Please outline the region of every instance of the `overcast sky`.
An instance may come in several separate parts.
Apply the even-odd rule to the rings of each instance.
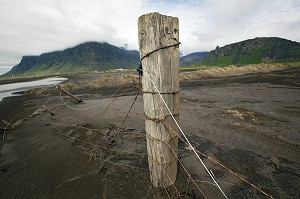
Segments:
[[[0,70],[4,71],[19,63],[23,55],[39,55],[44,52],[64,49],[88,41],[104,41],[117,46],[123,46],[127,44],[129,49],[138,49],[137,30],[137,20],[140,15],[151,12],[159,12],[166,15],[179,17],[181,50],[185,54],[197,51],[210,51],[218,45],[223,46],[227,44],[257,37],[267,37],[271,36],[280,37],[300,42],[300,0],[0,0]]]

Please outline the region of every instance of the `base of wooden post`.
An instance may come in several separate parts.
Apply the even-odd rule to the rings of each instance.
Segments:
[[[164,121],[159,121],[161,122],[145,119],[146,132],[150,132],[151,132],[151,136],[147,133],[147,146],[150,175],[151,182],[152,182],[154,187],[168,187],[175,183],[177,176],[177,164],[178,158],[177,160],[178,152],[178,137],[172,130],[169,126],[173,126],[174,121],[172,120],[171,116],[167,116]],[[178,120],[178,116],[174,117]]]

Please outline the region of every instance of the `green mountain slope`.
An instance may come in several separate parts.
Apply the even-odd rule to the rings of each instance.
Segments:
[[[260,38],[251,39],[235,43],[221,47],[217,46],[215,50],[210,51],[208,55],[204,58],[195,63],[194,65],[202,65],[217,66],[215,65],[223,66],[235,64],[235,65],[254,64],[262,63],[279,62],[283,62],[300,61],[300,43],[280,38],[272,37],[262,37]]]
[[[121,68],[133,68],[137,66],[139,62],[139,55],[138,51],[130,51],[105,43],[91,42],[87,42],[65,50],[47,53],[44,53],[39,56],[23,56],[21,62],[17,65],[13,67],[11,71],[5,75],[9,75],[16,74],[14,75],[27,74],[31,75],[40,74],[54,74],[59,72],[61,73],[80,72],[93,71],[97,70],[97,71]]]

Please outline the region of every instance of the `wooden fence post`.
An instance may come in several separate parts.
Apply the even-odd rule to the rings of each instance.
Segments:
[[[151,181],[155,187],[167,187],[175,183],[177,175],[177,169],[178,139],[178,129],[170,114],[153,84],[154,83],[178,123],[179,116],[179,29],[178,18],[169,16],[162,15],[158,13],[150,13],[145,15],[140,16],[138,20],[138,31],[140,55],[143,71],[143,77],[142,81],[143,89],[144,108],[145,118],[145,127],[147,138],[147,147],[150,176]]]

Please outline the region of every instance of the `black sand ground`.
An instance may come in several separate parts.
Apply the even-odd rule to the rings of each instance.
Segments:
[[[167,189],[157,189],[152,186],[149,178],[144,127],[142,96],[139,96],[123,126],[121,125],[135,96],[132,92],[113,98],[111,93],[119,88],[114,87],[97,94],[85,92],[80,95],[86,103],[77,104],[67,97],[63,97],[68,107],[62,102],[59,96],[38,98],[18,97],[3,100],[0,104],[0,119],[7,121],[20,111],[26,109],[27,111],[14,119],[12,123],[19,121],[15,127],[7,132],[5,141],[1,141],[0,168],[0,198],[196,198],[205,198],[187,176],[181,166],[176,184]],[[209,78],[182,82],[180,124],[195,148],[216,159],[254,184],[265,192],[277,198],[300,198],[300,131],[300,89],[300,68],[289,70],[245,75],[237,77]],[[216,164],[211,163],[208,158],[201,156],[229,198],[269,198]],[[219,198],[223,197],[204,170],[200,163],[182,141],[179,145],[179,158],[207,198]],[[44,103],[49,111],[45,111]],[[22,118],[26,119],[21,124]],[[120,91],[128,89],[124,87]]]

